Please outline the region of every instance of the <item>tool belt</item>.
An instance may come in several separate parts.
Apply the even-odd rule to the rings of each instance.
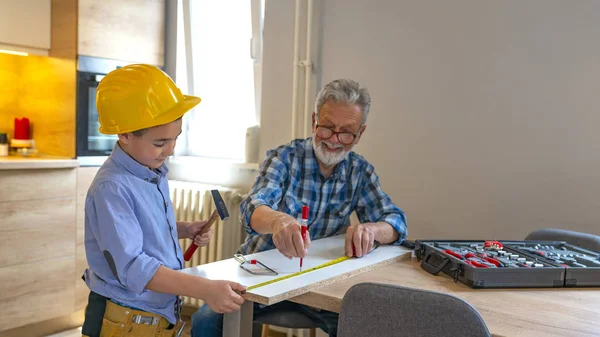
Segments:
[[[136,310],[121,306],[98,294],[91,293],[89,302],[86,308],[86,316],[82,332],[82,337],[179,337],[182,333],[185,322],[179,322],[174,325],[170,323],[162,316],[144,311]]]

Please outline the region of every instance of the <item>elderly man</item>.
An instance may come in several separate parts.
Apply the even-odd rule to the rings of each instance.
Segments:
[[[371,102],[369,92],[353,80],[340,79],[328,83],[318,94],[312,118],[313,137],[297,140],[269,151],[261,166],[260,173],[249,195],[241,204],[242,222],[248,234],[239,252],[248,254],[275,248],[288,258],[306,256],[311,240],[346,233],[345,253],[351,257],[353,245],[358,258],[371,251],[375,243],[399,245],[406,238],[407,230],[404,212],[394,204],[381,187],[373,166],[352,150],[364,133]],[[331,336],[336,336],[338,314],[285,301],[268,307],[255,304],[254,317],[273,312],[295,310],[306,315],[320,328]],[[222,336],[222,317],[204,306],[193,317],[192,336]],[[304,243],[298,221],[303,204],[310,206],[308,229],[310,236]],[[349,217],[355,210],[360,223],[350,226]]]

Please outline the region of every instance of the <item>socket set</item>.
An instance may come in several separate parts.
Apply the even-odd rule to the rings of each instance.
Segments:
[[[436,275],[442,272],[452,277],[456,282],[460,281],[473,288],[550,287],[571,287],[600,286],[600,257],[598,253],[562,242],[522,241],[466,241],[416,240],[415,245],[415,254],[423,269],[432,274]]]
[[[513,242],[509,244],[518,249],[529,253],[541,259],[548,260],[565,268],[566,269],[565,282],[565,287],[596,287],[600,286],[600,254],[577,246],[571,245],[565,242],[536,242],[523,241],[519,242]]]

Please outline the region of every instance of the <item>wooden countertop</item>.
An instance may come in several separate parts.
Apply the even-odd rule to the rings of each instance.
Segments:
[[[347,290],[355,284],[365,282],[375,282],[399,285],[447,293],[463,299],[472,305],[480,312],[490,331],[494,336],[551,337],[600,336],[600,329],[598,318],[600,314],[600,288],[573,288],[487,289],[472,289],[461,283],[456,283],[448,276],[442,273],[437,276],[433,276],[422,269],[418,261],[414,258],[388,265],[309,292],[291,299],[291,301],[339,313],[342,299]]]
[[[32,169],[46,169],[69,168],[79,167],[79,162],[75,159],[60,157],[38,155],[29,157],[16,156],[0,157],[0,170],[9,170]]]

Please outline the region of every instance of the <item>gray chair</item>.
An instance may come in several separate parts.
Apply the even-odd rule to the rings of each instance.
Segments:
[[[290,311],[282,311],[284,312],[269,313],[256,317],[253,326],[253,337],[266,337],[270,325],[275,326],[292,329],[310,329],[310,337],[316,337],[316,327],[310,318],[300,312]]]
[[[359,283],[350,288],[343,298],[338,327],[338,337],[362,337],[366,336],[419,337],[431,336],[442,337],[448,336],[475,337],[490,337],[491,335],[486,325],[476,309],[463,300],[451,295],[435,292],[392,285],[373,283]]]
[[[600,236],[568,230],[551,228],[543,228],[532,232],[525,237],[525,240],[548,241],[564,241],[570,244],[578,246],[585,249],[591,250],[595,252],[600,252]]]

